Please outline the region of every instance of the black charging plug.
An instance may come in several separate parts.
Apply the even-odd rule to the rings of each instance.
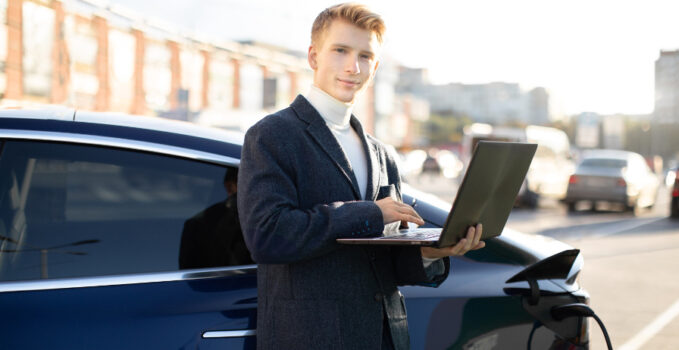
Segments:
[[[552,317],[556,320],[559,321],[569,317],[591,317],[595,319],[599,325],[604,335],[607,344],[608,350],[613,350],[612,345],[609,336],[605,327],[601,320],[588,305],[581,303],[573,303],[571,304],[559,305],[552,307],[551,312]]]
[[[560,321],[568,317],[594,317],[594,312],[590,307],[585,304],[581,303],[574,303],[572,304],[559,305],[552,307],[551,312],[552,317],[556,320]]]

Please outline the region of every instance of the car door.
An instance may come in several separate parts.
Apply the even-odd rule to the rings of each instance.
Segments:
[[[227,266],[221,259],[205,259],[188,269],[180,269],[180,255],[186,253],[186,224],[205,213],[208,208],[219,208],[227,196],[223,183],[226,166],[154,153],[74,143],[27,140],[4,140],[0,157],[0,309],[2,313],[0,328],[0,348],[7,349],[213,349],[234,349],[255,348],[256,266],[251,264]],[[233,254],[224,243],[208,241],[218,233],[192,235],[202,240],[198,247],[210,247],[212,256]],[[205,257],[202,250],[194,255]]]

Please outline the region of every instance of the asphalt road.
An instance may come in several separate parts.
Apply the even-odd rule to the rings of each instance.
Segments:
[[[564,206],[553,200],[542,200],[537,210],[515,209],[510,216],[507,227],[520,231],[553,237],[580,249],[585,259],[585,266],[578,282],[590,293],[592,307],[605,324],[615,349],[627,350],[644,349],[679,349],[679,220],[669,220],[669,190],[663,187],[659,191],[658,202],[652,210],[640,210],[636,213],[624,212],[615,208],[599,207],[597,211],[587,209],[569,214]],[[456,188],[456,182],[441,177],[411,178],[410,183],[413,187],[436,195],[452,203]],[[604,338],[596,322],[592,320],[590,324],[590,350],[606,349]]]

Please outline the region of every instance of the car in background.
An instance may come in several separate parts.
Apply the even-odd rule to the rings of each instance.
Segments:
[[[238,168],[243,135],[160,118],[80,112],[66,110],[0,111],[0,306],[4,322],[0,330],[0,349],[254,349],[256,345],[257,265],[206,262],[186,268],[181,265],[191,241],[186,233],[188,222],[227,197],[223,183],[225,171]],[[587,318],[573,317],[557,320],[550,311],[559,306],[590,302],[587,292],[576,282],[584,261],[578,250],[556,240],[506,229],[501,236],[488,240],[486,248],[453,258],[450,277],[438,288],[415,286],[403,287],[413,348],[486,349],[501,343],[501,348],[586,349],[588,342]],[[404,185],[404,202],[413,203],[428,227],[442,227],[451,205]],[[198,255],[216,248],[222,254],[233,253],[221,248],[220,237],[204,236]]]
[[[462,175],[462,171],[464,166],[458,156],[453,152],[449,150],[443,149],[436,152],[436,160],[439,165],[441,169],[441,173],[445,178],[450,179],[459,179]]]
[[[463,164],[457,155],[452,151],[445,149],[433,149],[427,151],[420,149],[411,150],[404,154],[399,154],[400,157],[399,168],[401,174],[406,181],[410,178],[418,177],[422,175],[441,176],[448,179],[458,179],[461,175],[463,168]]]
[[[570,175],[575,171],[575,164],[572,157],[570,146],[570,142],[567,135],[564,131],[554,128],[541,126],[529,125],[525,127],[527,142],[539,144],[527,175],[527,180],[533,189],[539,196],[558,200],[562,200],[566,196]]]
[[[565,196],[568,185],[569,176],[573,173],[575,167],[572,159],[569,140],[565,132],[556,128],[531,125],[524,127],[514,127],[494,126],[482,123],[474,123],[464,128],[462,144],[462,150],[464,164],[468,164],[477,141],[488,141],[523,142],[536,143],[538,147],[518,196],[517,201],[517,206],[532,208],[538,207],[540,198],[549,198],[561,201]]]
[[[679,167],[672,167],[668,172],[666,178],[666,184],[670,189],[671,193],[670,206],[670,218],[679,218]]]
[[[570,178],[567,193],[564,201],[568,206],[569,211],[576,211],[578,202],[585,201],[592,203],[592,209],[596,209],[597,202],[605,202],[619,204],[626,210],[634,211],[638,208],[650,208],[655,204],[659,185],[658,176],[650,169],[645,160],[639,153],[619,150],[591,150],[584,153],[574,173]]]

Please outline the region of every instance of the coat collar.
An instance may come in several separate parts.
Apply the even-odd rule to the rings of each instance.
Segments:
[[[357,199],[361,199],[359,187],[352,168],[348,159],[345,153],[319,113],[303,96],[298,95],[296,99],[292,102],[291,107],[295,112],[298,118],[308,124],[307,131],[331,159],[352,187],[353,193]],[[350,123],[361,139],[368,164],[368,183],[366,187],[366,199],[374,200],[377,194],[377,188],[379,184],[380,169],[376,151],[378,151],[376,145],[367,138],[359,121],[353,114]]]

